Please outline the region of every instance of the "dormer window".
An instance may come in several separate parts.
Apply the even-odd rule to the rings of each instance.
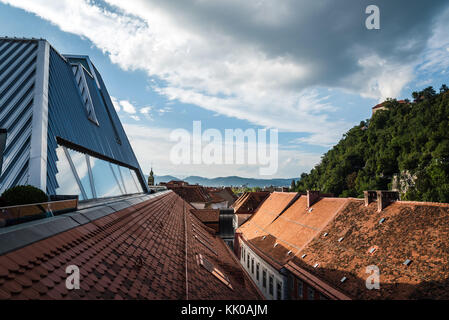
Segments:
[[[99,124],[96,116],[95,111],[86,79],[85,74],[84,67],[79,63],[77,64],[72,64],[72,70],[74,74],[77,85],[81,96],[81,100],[85,108],[87,113],[88,119],[98,126]]]

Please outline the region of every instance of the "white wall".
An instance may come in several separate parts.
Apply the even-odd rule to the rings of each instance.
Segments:
[[[279,283],[281,286],[281,295],[280,299],[286,299],[285,295],[287,283],[287,277],[281,274],[274,268],[264,260],[261,258],[253,251],[239,238],[240,252],[240,257],[238,257],[242,265],[249,274],[254,283],[255,283],[266,298],[271,300],[278,299],[277,294],[277,284]],[[273,295],[270,294],[269,289],[269,280],[271,275],[273,278]],[[266,281],[266,287],[263,287],[263,270],[266,270],[267,274]],[[251,263],[252,259],[254,259],[254,272],[252,272]],[[259,264],[259,278],[257,281],[257,264]],[[249,255],[249,268],[247,261],[248,253]]]

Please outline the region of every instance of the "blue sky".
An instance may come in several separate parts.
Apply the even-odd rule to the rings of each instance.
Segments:
[[[157,175],[171,174],[176,176],[197,175],[208,177],[235,175],[247,177],[260,177],[257,165],[174,165],[168,157],[174,142],[168,138],[174,129],[182,128],[191,131],[193,121],[201,120],[203,129],[214,128],[222,132],[226,129],[275,128],[279,130],[279,166],[275,175],[263,178],[297,177],[318,163],[322,154],[335,144],[348,129],[370,116],[372,106],[388,97],[410,98],[412,91],[432,85],[437,89],[444,83],[448,83],[449,56],[449,39],[447,35],[448,5],[443,1],[436,1],[423,7],[418,4],[408,5],[406,1],[377,1],[381,10],[381,29],[368,31],[364,26],[366,1],[348,1],[336,7],[335,2],[323,0],[316,6],[307,1],[261,1],[250,3],[235,0],[197,1],[153,1],[149,0],[119,1],[48,0],[16,1],[0,0],[0,25],[2,36],[46,38],[60,53],[88,55],[101,73],[111,96],[115,98],[119,115],[144,172],[148,171],[152,163]]]

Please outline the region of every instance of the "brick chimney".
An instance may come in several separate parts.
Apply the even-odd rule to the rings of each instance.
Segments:
[[[309,208],[316,202],[320,199],[320,191],[315,191],[307,190],[307,207]]]
[[[364,191],[364,194],[365,206],[367,206],[372,202],[377,200],[377,191],[367,190],[369,191]]]
[[[393,202],[400,200],[399,193],[400,192],[394,191],[377,191],[378,212],[380,212],[386,207]]]

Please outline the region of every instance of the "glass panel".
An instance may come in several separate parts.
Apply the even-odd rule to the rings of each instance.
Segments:
[[[134,182],[134,180],[131,174],[131,172],[128,168],[120,167],[120,171],[121,171],[125,186],[128,194],[131,194],[139,192]]]
[[[56,163],[57,170],[56,179],[58,183],[59,187],[55,190],[57,195],[78,195],[80,200],[85,200],[81,193],[81,192],[72,171],[63,149],[60,145],[56,150],[56,152],[58,159]]]
[[[127,194],[126,189],[124,188],[122,180],[120,174],[118,166],[116,164],[110,163],[110,166],[112,170],[117,183],[119,184],[119,187],[122,194]]]
[[[88,170],[86,159],[86,155],[76,151],[69,149],[67,149],[69,153],[73,163],[75,167],[79,178],[86,194],[89,199],[94,197],[93,196],[91,186],[89,179],[89,175]]]
[[[135,171],[134,170],[130,170],[136,185],[138,190],[138,192],[143,192],[143,189],[139,181]]]
[[[119,196],[121,193],[119,186],[116,181],[111,170],[111,168],[108,162],[93,157],[89,157],[91,165],[94,183],[95,188],[96,192],[98,198],[107,197]]]

